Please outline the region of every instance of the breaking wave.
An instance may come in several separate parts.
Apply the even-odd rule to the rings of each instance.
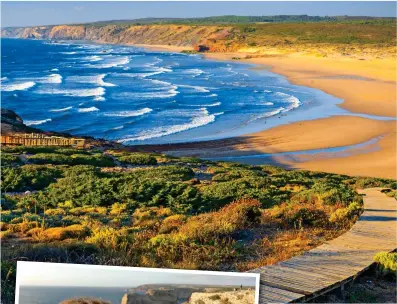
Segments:
[[[23,91],[28,89],[36,85],[36,83],[32,81],[28,81],[28,82],[19,83],[9,84],[2,84],[1,90],[4,91],[10,92],[13,91]]]
[[[69,107],[57,109],[51,109],[48,111],[53,112],[62,112],[67,111],[73,108],[74,107],[70,106]]]
[[[83,113],[98,111],[99,111],[99,109],[95,107],[89,107],[87,108],[80,108],[79,107],[78,112]]]
[[[40,90],[36,91],[36,93],[41,94],[49,94],[60,95],[76,97],[88,97],[101,96],[105,94],[105,89],[101,87],[96,87],[98,88],[82,89],[54,89]]]
[[[52,121],[49,117],[48,119],[40,120],[29,120],[25,121],[25,123],[27,126],[40,125],[45,123],[48,122]]]
[[[104,116],[115,117],[134,117],[143,115],[149,113],[153,111],[151,108],[144,108],[139,110],[133,111],[122,111],[109,113],[105,113],[103,114]]]
[[[140,141],[150,139],[157,138],[173,134],[178,133],[203,126],[211,123],[215,121],[215,114],[208,114],[208,111],[204,108],[202,108],[199,114],[191,119],[191,121],[187,123],[161,127],[154,128],[150,130],[142,132],[135,136],[126,137],[122,139],[118,140],[118,142],[123,143],[134,141]]]
[[[70,81],[78,83],[83,83],[94,84],[100,86],[106,86],[111,87],[116,86],[115,84],[107,82],[104,81],[104,78],[108,75],[106,74],[96,74],[98,75],[82,76],[71,76],[67,77],[67,80]]]

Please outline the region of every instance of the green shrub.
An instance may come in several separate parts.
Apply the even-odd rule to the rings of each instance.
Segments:
[[[113,228],[107,227],[101,227],[93,230],[91,236],[84,240],[88,243],[93,244],[101,248],[109,248],[121,250],[121,246],[125,247],[128,243],[129,239],[128,231],[124,229],[117,230]]]
[[[377,267],[378,273],[384,276],[390,275],[394,277],[395,278],[396,277],[397,267],[397,253],[393,252],[393,253],[384,252],[380,252],[374,256],[374,261],[377,263]]]
[[[156,158],[148,154],[142,153],[131,153],[129,154],[118,157],[118,160],[124,163],[135,165],[155,165],[158,163],[157,162]]]
[[[54,208],[56,209],[47,209],[45,212],[46,215],[57,216],[59,216],[66,215],[66,214],[65,210],[58,208]]]
[[[57,149],[57,147],[42,146],[5,146],[1,148],[4,152],[13,153],[25,153],[29,154],[44,153],[52,153],[56,151]]]
[[[83,154],[78,154],[66,155],[55,153],[39,153],[29,157],[29,161],[38,164],[53,164],[76,165],[89,165],[101,167],[110,167],[114,166],[114,162],[113,162],[112,158],[98,154],[89,155]]]
[[[329,221],[334,224],[338,226],[343,226],[348,225],[349,222],[356,217],[358,217],[362,211],[362,206],[356,202],[352,202],[348,207],[336,209],[330,216]]]
[[[2,167],[11,166],[15,164],[17,164],[17,165],[22,163],[21,159],[17,156],[16,156],[2,152],[1,153],[1,165]]]
[[[3,168],[1,178],[1,186],[3,191],[22,191],[30,189],[31,190],[38,190],[42,189],[46,187],[50,184],[56,181],[57,178],[61,176],[61,170],[55,167],[49,166],[26,165],[16,168]]]

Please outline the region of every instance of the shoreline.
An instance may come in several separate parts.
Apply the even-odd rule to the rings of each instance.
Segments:
[[[367,60],[363,66],[361,59],[327,58],[298,54],[262,54],[258,58],[247,52],[236,52],[232,53],[199,53],[212,60],[230,61],[253,64],[253,69],[266,69],[285,78],[292,84],[313,88],[343,100],[338,106],[351,112],[352,115],[334,116],[284,123],[261,131],[223,139],[185,143],[153,144],[124,146],[129,150],[153,152],[161,152],[177,156],[214,157],[228,157],[266,153],[280,153],[345,147],[360,144],[375,138],[380,138],[377,142],[378,149],[344,156],[330,156],[325,159],[310,159],[295,161],[291,159],[274,159],[273,164],[290,168],[353,175],[392,178],[397,178],[396,165],[397,160],[396,151],[396,75],[392,73],[396,68],[392,64],[397,60],[383,59]],[[164,52],[179,52],[193,48],[185,46],[152,45],[142,44],[123,44],[127,46],[141,47]],[[380,120],[353,115],[359,114],[388,117],[392,120]],[[90,41],[91,43],[112,44],[99,41]],[[359,107],[359,112],[349,109]],[[368,89],[373,92],[367,96]]]
[[[363,64],[361,59],[329,58],[318,58],[313,56],[293,55],[280,55],[246,59],[240,58],[250,53],[203,53],[204,57],[213,60],[230,61],[255,64],[258,69],[264,68],[285,77],[293,84],[314,88],[344,100],[338,106],[351,112],[352,116],[333,116],[326,118],[300,121],[281,125],[247,135],[216,140],[176,144],[150,145],[141,145],[126,147],[133,150],[162,152],[178,156],[213,157],[251,155],[261,153],[278,153],[332,148],[356,145],[375,138],[380,138],[377,142],[378,149],[345,156],[331,156],[321,159],[314,158],[299,162],[288,159],[277,159],[274,163],[289,168],[354,175],[390,178],[396,178],[396,118],[396,88],[395,61],[388,59],[373,59]],[[177,52],[180,47],[164,46],[138,45],[150,49],[172,52]],[[387,121],[354,116],[354,113],[390,117]]]

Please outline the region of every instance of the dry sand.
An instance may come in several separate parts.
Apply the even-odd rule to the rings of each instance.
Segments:
[[[148,150],[156,150],[177,155],[193,155],[201,157],[228,156],[246,154],[271,153],[317,149],[346,146],[361,143],[377,137],[382,136],[376,145],[377,150],[371,149],[365,154],[362,150],[347,156],[330,156],[326,158],[317,159],[313,157],[309,159],[297,161],[284,159],[278,159],[278,163],[294,168],[354,175],[371,176],[390,178],[396,178],[396,121],[383,121],[351,116],[340,116],[283,125],[267,130],[240,137],[205,143],[180,145],[168,145],[164,147],[148,147]],[[335,56],[327,58],[298,53],[299,54],[279,54],[240,60],[244,62],[255,63],[260,67],[270,69],[274,72],[286,76],[292,83],[319,89],[344,100],[340,106],[352,112],[391,117],[396,117],[396,66],[397,60],[393,58],[375,59],[365,58],[365,60]],[[230,60],[234,57],[245,58],[249,53],[205,53],[206,58],[221,60]],[[162,46],[162,50],[177,51],[174,47]]]

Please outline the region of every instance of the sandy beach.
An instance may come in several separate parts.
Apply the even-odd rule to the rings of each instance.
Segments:
[[[345,156],[331,154],[324,158],[318,159],[314,156],[309,159],[298,161],[286,158],[275,158],[274,163],[293,168],[365,176],[396,178],[396,120],[378,120],[359,117],[353,116],[338,116],[288,124],[244,136],[221,140],[197,143],[140,147],[139,149],[164,152],[179,156],[216,157],[226,157],[264,153],[274,153],[340,147],[359,144],[378,137],[375,149],[370,149],[365,153],[361,150]],[[218,60],[231,60],[238,57],[241,62],[257,64],[259,68],[266,68],[286,77],[294,84],[315,88],[345,100],[340,106],[352,112],[387,117],[396,117],[396,60],[389,58],[379,59],[365,58],[347,58],[340,56],[325,58],[302,54],[279,54],[247,59],[242,59],[251,53],[205,53],[206,58]],[[159,46],[149,46],[151,48],[163,51],[180,51],[187,47]]]

